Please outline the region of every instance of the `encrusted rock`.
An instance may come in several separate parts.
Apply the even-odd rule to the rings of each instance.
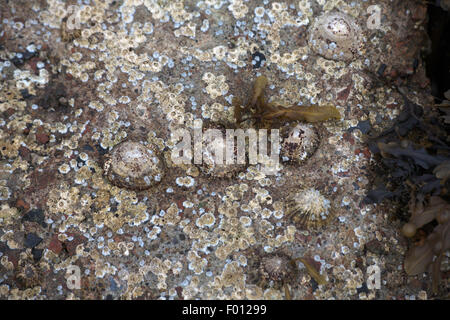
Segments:
[[[160,182],[164,174],[164,167],[161,159],[155,148],[151,146],[145,146],[137,142],[126,141],[115,146],[107,157],[104,166],[104,171],[110,182],[115,185],[121,187],[138,190],[146,189]]]

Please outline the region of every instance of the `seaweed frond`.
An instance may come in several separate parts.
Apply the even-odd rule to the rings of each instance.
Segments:
[[[441,267],[446,251],[450,249],[450,155],[448,123],[437,108],[424,108],[414,103],[399,91],[404,99],[404,108],[395,121],[394,125],[377,136],[372,138],[368,145],[374,154],[379,154],[381,162],[379,174],[387,182],[367,194],[366,203],[380,202],[385,198],[392,198],[404,203],[408,199],[408,212],[407,221],[402,228],[402,234],[406,237],[412,239],[410,247],[405,256],[404,265],[405,272],[411,276],[430,271],[432,278],[432,291],[435,295],[439,294],[439,284],[442,277]]]
[[[300,121],[313,122],[326,121],[332,119],[340,119],[341,117],[339,112],[335,106],[331,105],[320,106],[316,105],[304,106],[294,106],[288,107],[275,103],[268,103],[265,97],[265,91],[268,84],[268,79],[264,76],[260,76],[255,79],[252,91],[252,95],[247,104],[242,108],[240,99],[233,98],[234,114],[237,124],[249,119],[253,120],[256,127],[261,127],[270,128],[276,123],[283,123],[291,121]]]

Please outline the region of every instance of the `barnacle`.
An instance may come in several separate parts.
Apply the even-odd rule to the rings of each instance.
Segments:
[[[307,106],[297,106],[285,107],[275,103],[268,103],[265,98],[264,93],[268,83],[268,79],[264,76],[257,77],[253,86],[252,95],[248,103],[242,109],[240,99],[234,97],[233,101],[236,123],[238,124],[247,119],[244,117],[246,112],[250,112],[250,119],[253,119],[258,127],[271,127],[277,123],[283,123],[289,121],[297,121],[316,122],[325,121],[331,119],[340,119],[340,114],[336,107],[331,105],[319,106],[315,105]]]
[[[340,61],[352,61],[362,45],[361,34],[361,30],[352,17],[339,12],[330,12],[324,14],[316,19],[311,29],[309,39],[309,43],[312,49],[318,54],[328,59]]]
[[[18,283],[20,287],[26,288],[30,288],[35,286],[39,284],[42,278],[42,271],[39,267],[39,265],[34,262],[31,254],[31,250],[29,249],[20,254],[20,258],[17,265],[16,270],[15,278]]]
[[[146,189],[160,182],[164,174],[164,167],[162,161],[155,148],[151,146],[145,146],[137,142],[125,141],[114,147],[108,156],[104,166],[104,172],[110,182],[117,186],[131,189],[140,190]]]
[[[81,30],[77,29],[75,29],[71,30],[71,29],[67,27],[67,18],[64,18],[61,24],[61,37],[62,41],[67,42],[69,42],[80,37],[81,35]]]
[[[17,208],[13,207],[11,208],[7,203],[3,203],[0,207],[0,225],[2,226],[7,225],[13,223],[15,219],[19,217],[19,211]]]
[[[38,272],[36,268],[33,264],[29,263],[27,263],[21,266],[20,267],[20,272],[16,274],[16,279],[22,287],[28,288],[33,287],[39,283],[39,276]]]
[[[330,201],[323,196],[318,190],[311,188],[307,189],[304,189],[289,195],[286,204],[286,212],[288,217],[290,218],[301,227],[307,229],[315,229],[327,222],[331,215],[331,209]]]

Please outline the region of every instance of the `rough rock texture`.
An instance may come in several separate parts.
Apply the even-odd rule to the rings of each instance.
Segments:
[[[367,28],[369,1],[332,0],[270,1],[219,0],[189,1],[124,0],[118,1],[0,0],[0,179],[0,299],[197,299],[285,299],[285,290],[274,281],[261,284],[255,272],[265,256],[282,251],[293,259],[303,257],[329,282],[319,286],[302,263],[289,286],[292,299],[408,299],[429,297],[429,280],[426,274],[408,278],[402,269],[407,242],[399,232],[400,222],[391,219],[392,206],[365,205],[362,201],[369,187],[369,166],[373,158],[365,143],[364,133],[378,132],[390,125],[403,106],[403,98],[388,85],[378,82],[378,75],[398,85],[408,84],[410,98],[423,105],[431,100],[425,93],[429,85],[419,54],[424,44],[426,11],[417,1],[376,1],[380,11],[380,26]],[[171,135],[177,128],[192,129],[204,121],[234,127],[232,97],[249,98],[253,80],[262,74],[269,78],[268,96],[287,105],[336,104],[342,120],[313,124],[321,139],[316,152],[302,164],[281,162],[277,175],[266,175],[259,165],[250,165],[232,177],[217,178],[200,172],[194,164],[174,164],[170,152],[179,141]],[[154,145],[164,158],[166,172],[157,187],[137,191],[112,185],[103,172],[103,158],[114,146],[125,140]],[[308,31],[318,16],[335,10],[351,16],[360,29],[363,46],[351,61],[326,60],[309,47]],[[294,222],[285,215],[285,197],[299,188],[318,190],[330,203],[334,216],[320,230],[297,230]],[[75,288],[66,280],[77,266],[80,273],[80,289]],[[380,270],[380,288],[367,285],[373,269]]]

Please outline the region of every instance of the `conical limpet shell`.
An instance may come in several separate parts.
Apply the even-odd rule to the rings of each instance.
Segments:
[[[156,148],[152,146],[145,146],[141,143],[129,141],[125,141],[115,146],[108,155],[104,165],[104,172],[110,182],[117,186],[137,190],[141,190],[146,189],[160,182],[164,174],[164,167]]]
[[[282,141],[281,155],[283,161],[289,161],[296,162],[300,164],[307,160],[313,155],[320,143],[320,139],[318,134],[313,126],[309,124],[301,123],[296,126],[290,130],[286,138]]]
[[[285,254],[281,253],[275,253],[266,255],[262,259],[259,268],[260,273],[263,278],[275,281],[283,281],[291,278],[295,275],[296,271],[292,262],[292,259]]]
[[[304,189],[291,193],[287,198],[285,210],[286,210],[286,216],[303,229],[316,229],[327,222],[328,222],[332,214],[331,205],[330,201],[323,196],[319,191],[313,188]]]
[[[217,134],[206,137],[205,131],[203,136],[202,153],[202,164],[198,166],[202,173],[215,177],[220,178],[228,177],[229,178],[246,169],[247,162],[246,158],[244,163],[238,163],[237,144],[233,141],[234,160],[232,164],[226,164],[226,129],[221,128],[214,132]],[[222,153],[222,157],[216,158],[216,152]]]
[[[354,59],[362,45],[361,30],[353,18],[345,14],[338,12],[328,12],[317,18],[311,28],[309,35],[309,44],[312,50],[318,54],[328,59],[339,61],[350,61]]]

